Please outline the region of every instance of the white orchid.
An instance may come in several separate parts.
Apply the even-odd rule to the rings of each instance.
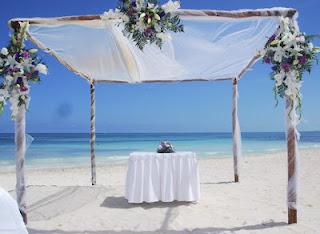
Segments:
[[[180,2],[178,1],[174,1],[174,2],[171,0],[169,0],[166,4],[162,5],[162,7],[161,8],[167,13],[173,12],[179,9],[180,7]]]
[[[1,49],[1,54],[7,56],[9,53],[8,49],[5,47]]]
[[[36,71],[38,71],[43,74],[47,75],[48,74],[48,70],[46,65],[39,63],[41,64],[38,64],[35,68]]]
[[[275,50],[274,59],[273,57],[274,61],[278,62],[282,62],[282,61],[285,56],[285,52],[284,48],[283,48],[280,46],[276,47]]]
[[[302,81],[298,80],[297,77],[298,75],[296,71],[292,70],[293,71],[288,72],[286,78],[284,82],[286,84],[287,88],[285,92],[285,94],[289,97],[293,98],[294,99],[299,95],[302,84]]]
[[[275,75],[274,74],[274,78],[276,81],[276,86],[281,86],[286,75],[285,71],[282,69],[281,70],[281,71]]]

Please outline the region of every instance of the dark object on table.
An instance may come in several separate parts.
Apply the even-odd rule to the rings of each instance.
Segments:
[[[157,149],[157,153],[173,153],[175,152],[173,147],[170,142],[166,141],[161,141],[161,142]]]

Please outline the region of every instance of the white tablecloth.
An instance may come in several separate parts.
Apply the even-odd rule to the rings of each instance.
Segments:
[[[7,192],[0,187],[0,233],[3,234],[26,234],[28,233],[26,228],[23,222],[22,217],[19,211],[17,203]]]
[[[164,202],[181,201],[198,201],[200,197],[200,186],[197,162],[195,153],[189,152],[181,152],[164,154],[148,152],[135,152],[130,154],[128,165],[125,196],[129,203],[155,202],[160,201]]]

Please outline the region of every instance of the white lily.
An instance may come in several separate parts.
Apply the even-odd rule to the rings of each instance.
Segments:
[[[280,17],[280,32],[289,32],[290,30],[289,26],[290,24],[290,19],[287,17]]]
[[[10,68],[12,68],[16,66],[18,67],[20,65],[13,56],[9,55],[8,54],[7,59],[5,63],[5,66],[10,66]]]
[[[148,2],[147,6],[150,10],[151,9],[155,7],[155,4],[149,3]]]
[[[162,9],[167,13],[168,13],[178,10],[180,7],[180,2],[178,1],[174,1],[174,2],[171,0],[169,0],[166,4],[162,5]]]
[[[6,56],[10,53],[9,52],[7,48],[5,47],[1,49],[1,54],[2,54]]]
[[[48,70],[46,65],[39,63],[41,64],[39,64],[35,67],[35,71],[36,70],[43,74],[47,75],[48,74]]]

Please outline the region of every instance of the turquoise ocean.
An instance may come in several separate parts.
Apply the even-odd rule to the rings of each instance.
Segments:
[[[174,146],[176,151],[191,151],[196,152],[198,157],[232,157],[232,138],[231,133],[129,133],[109,134],[98,133],[96,139],[96,153],[97,163],[108,163],[120,162],[127,159],[130,153],[136,151],[150,151],[155,152],[158,145],[161,140],[169,140]],[[47,167],[88,165],[90,162],[90,155],[89,134],[83,133],[62,133],[58,134],[48,133],[33,133],[27,135],[27,143],[28,147],[26,155],[26,162],[27,166],[43,166]],[[285,134],[278,132],[244,132],[242,135],[242,151],[244,156],[256,156],[286,150]],[[15,155],[14,134],[0,134],[0,167],[7,166],[13,166],[15,163]],[[308,148],[320,148],[320,132],[301,132],[301,137],[299,146],[301,149]]]

